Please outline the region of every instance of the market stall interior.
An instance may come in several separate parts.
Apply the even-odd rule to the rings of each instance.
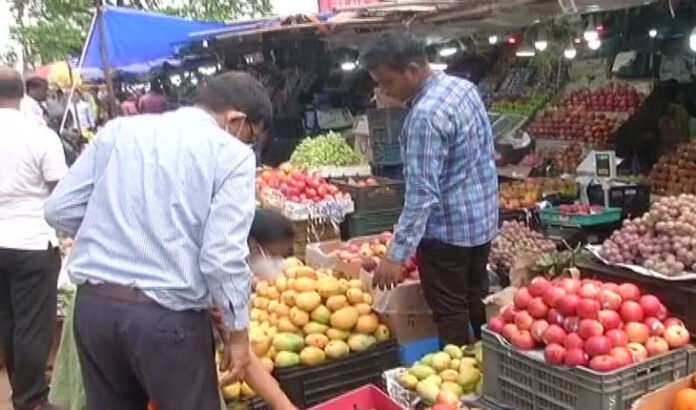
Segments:
[[[231,70],[250,71],[266,85],[274,107],[273,129],[256,147],[260,162],[257,175],[257,206],[278,211],[293,221],[295,228],[294,258],[288,258],[278,279],[257,282],[252,299],[250,337],[253,350],[299,409],[364,409],[675,410],[696,410],[696,390],[690,377],[696,370],[696,358],[689,331],[696,330],[696,134],[693,61],[696,54],[696,3],[685,1],[540,1],[510,0],[493,2],[453,1],[383,2],[334,10],[323,14],[266,19],[228,25],[205,24],[179,32],[158,55],[122,64],[113,72],[115,89],[136,91],[152,80],[163,84],[170,108],[187,104],[193,87],[215,73]],[[388,292],[371,288],[374,270],[386,256],[407,195],[399,135],[409,107],[382,94],[358,59],[366,44],[385,31],[405,27],[426,41],[431,69],[475,82],[488,110],[497,155],[500,227],[489,254],[490,295],[485,299],[488,323],[480,341],[469,346],[441,345],[431,311],[423,295],[416,256],[403,263],[404,281]],[[223,387],[229,408],[267,408],[245,382]],[[89,60],[82,67],[101,70],[104,62]],[[99,74],[83,83],[103,81]]]

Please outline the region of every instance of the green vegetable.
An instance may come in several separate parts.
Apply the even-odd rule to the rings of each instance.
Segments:
[[[290,163],[295,166],[306,167],[335,166],[345,166],[358,165],[364,163],[365,159],[351,148],[340,134],[329,132],[329,133],[304,140],[297,146],[290,159]]]

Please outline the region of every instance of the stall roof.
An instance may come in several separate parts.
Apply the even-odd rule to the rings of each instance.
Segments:
[[[276,16],[258,20],[237,22],[226,26],[225,27],[191,33],[188,40],[195,41],[200,41],[208,39],[221,39],[239,36],[243,36],[248,34],[282,30],[284,29],[328,22],[336,14],[328,12],[318,14],[311,17],[316,17],[317,23],[297,24],[284,24],[286,19]]]

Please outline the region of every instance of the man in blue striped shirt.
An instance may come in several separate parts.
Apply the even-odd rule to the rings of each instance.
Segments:
[[[430,69],[424,44],[404,31],[384,34],[362,55],[361,61],[381,88],[388,96],[408,103],[410,109],[400,137],[406,187],[405,203],[388,256],[376,269],[374,281],[379,288],[391,288],[402,278],[402,263],[416,250],[424,294],[431,308],[443,343],[465,344],[469,342],[469,322],[473,325],[475,335],[480,337],[480,326],[486,320],[482,300],[488,290],[486,266],[491,241],[496,234],[498,221],[498,186],[494,155],[494,142],[487,113],[474,84]]]
[[[148,398],[162,410],[220,410],[209,310],[217,305],[223,316],[225,349],[222,370],[231,370],[231,377],[242,377],[249,362],[247,327],[249,317],[250,273],[246,260],[248,254],[247,239],[255,212],[255,157],[249,146],[271,120],[272,108],[264,86],[247,73],[231,72],[210,79],[197,90],[196,105],[167,113],[119,118],[108,123],[73,166],[45,205],[45,216],[52,226],[76,238],[67,270],[78,287],[75,305],[75,333],[89,409],[109,410],[146,409]]]

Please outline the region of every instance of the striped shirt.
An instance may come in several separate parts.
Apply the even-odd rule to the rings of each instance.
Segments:
[[[498,219],[498,184],[494,156],[494,142],[490,124],[485,108],[473,84],[467,81],[441,73],[433,73],[413,100],[400,137],[406,188],[405,203],[390,250],[390,258],[395,261],[403,261],[412,254],[422,238],[435,239],[455,246],[472,247],[482,245],[492,240],[497,231]]]
[[[216,304],[221,308],[225,323],[233,331],[247,327],[250,286],[250,272],[246,263],[248,235],[255,211],[255,159],[252,151],[241,142],[223,131],[209,114],[198,108],[183,108],[171,113],[120,118],[107,124],[72,167],[67,177],[60,182],[45,206],[45,215],[51,226],[76,237],[67,269],[74,283],[108,283],[137,288],[163,306],[175,311],[209,309]]]

